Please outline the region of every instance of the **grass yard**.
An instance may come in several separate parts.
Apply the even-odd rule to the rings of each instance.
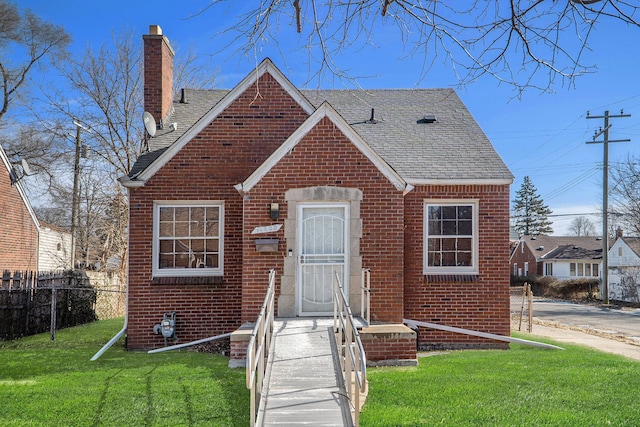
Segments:
[[[175,351],[150,355],[142,352],[125,352],[122,339],[94,363],[89,360],[122,326],[124,319],[113,319],[58,331],[54,342],[50,341],[48,333],[9,342],[0,342],[0,426],[148,426],[159,425],[182,426],[243,426],[249,424],[249,393],[245,386],[244,369],[231,370],[227,367],[228,359],[218,355],[185,351]]]
[[[49,333],[9,342],[0,342],[0,426],[249,426],[249,393],[245,387],[244,370],[227,368],[228,359],[218,355],[185,351],[150,354],[124,351],[122,341],[110,349],[95,363],[88,359],[122,327],[122,318],[58,331],[55,342],[49,341]],[[513,344],[510,351],[457,351],[421,358],[419,367],[403,368],[377,368],[369,370],[370,392],[360,420],[362,426],[638,426],[640,418],[640,363],[581,347],[565,345],[566,351],[548,350]]]
[[[634,426],[640,425],[640,362],[576,346],[564,345],[565,351],[548,350],[512,344],[510,351],[459,351],[421,358],[419,367],[403,368],[378,368],[368,370],[369,394],[361,418],[361,426]]]

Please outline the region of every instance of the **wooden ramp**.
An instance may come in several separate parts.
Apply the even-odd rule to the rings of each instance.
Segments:
[[[264,426],[352,426],[350,411],[337,359],[333,334],[333,318],[294,318],[292,319],[276,319],[275,324],[273,351],[267,371],[268,385],[263,397],[262,418]]]

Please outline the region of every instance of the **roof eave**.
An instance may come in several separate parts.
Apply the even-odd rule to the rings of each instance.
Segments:
[[[123,187],[128,188],[137,188],[144,187],[146,183],[146,180],[143,180],[133,179],[126,175],[124,175],[117,179]]]
[[[473,178],[469,179],[464,178],[454,179],[437,179],[407,178],[406,182],[414,186],[423,185],[455,185],[459,184],[470,185],[512,185],[514,178],[497,178],[477,179]]]

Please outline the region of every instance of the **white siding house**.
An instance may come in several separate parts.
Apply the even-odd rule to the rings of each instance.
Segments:
[[[608,261],[609,267],[609,297],[613,300],[638,303],[640,300],[639,296],[640,292],[640,237],[625,237],[619,236],[610,249]]]
[[[599,278],[601,273],[602,249],[587,249],[572,245],[561,245],[540,258],[544,266],[544,275],[551,276],[561,280],[580,278]]]
[[[44,272],[71,269],[71,234],[65,230],[50,224],[40,221],[39,245],[38,270]]]

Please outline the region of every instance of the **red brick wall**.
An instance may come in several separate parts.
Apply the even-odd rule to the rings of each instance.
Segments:
[[[166,37],[159,35],[144,35],[144,108],[153,115],[157,123],[165,120],[170,111],[173,99],[173,61],[174,53]]]
[[[176,311],[177,322],[176,333],[181,343],[232,331],[240,325],[242,290],[242,199],[233,186],[241,182],[277,148],[306,118],[306,114],[268,73],[259,80],[260,97],[256,97],[256,87],[252,86],[162,168],[144,187],[130,190],[129,309],[128,348],[135,349],[158,347],[164,344],[161,335],[154,335],[152,329],[162,318],[163,313]],[[224,228],[224,277],[221,284],[152,284],[151,264],[153,211],[153,200],[224,200],[225,221]],[[260,278],[266,282],[267,274],[263,270]]]
[[[286,218],[287,206],[283,197],[287,189],[320,186],[330,186],[361,189],[363,193],[360,210],[363,226],[360,248],[363,267],[372,269],[372,310],[375,320],[386,322],[401,322],[403,311],[402,287],[403,281],[402,255],[404,242],[402,192],[396,189],[389,180],[325,117],[301,140],[291,153],[287,155],[251,190],[245,203],[244,252],[245,266],[243,296],[243,321],[254,319],[259,311],[266,289],[266,271],[278,265],[278,274],[282,273],[282,260],[287,249],[284,239],[284,228],[275,236],[281,239],[278,253],[260,253],[255,251],[254,237],[250,234],[254,227],[271,223],[267,207],[270,202],[280,202],[281,222]]]
[[[28,210],[15,185],[12,186],[8,172],[0,159],[0,270],[28,270],[33,271],[37,270],[37,247],[38,231],[33,219]]]
[[[405,314],[406,318],[504,335],[509,335],[509,185],[459,185],[441,186],[431,185],[417,187],[405,197]],[[479,199],[479,274],[475,276],[423,276],[423,213],[424,199]],[[502,346],[494,341],[441,331],[421,329],[419,335],[419,345],[423,348],[457,348],[485,346]]]
[[[511,274],[514,274],[513,264],[517,264],[517,268],[521,270],[524,276],[524,263],[528,261],[528,275],[542,275],[543,273],[542,267],[544,263],[537,263],[535,254],[531,252],[526,244],[522,241],[520,241],[510,261],[510,270]],[[522,251],[522,247],[524,247],[524,254]],[[518,271],[516,270],[516,276]]]
[[[366,354],[367,362],[414,360],[416,359],[416,341],[415,336],[409,338],[405,337],[399,338],[382,338],[363,341],[363,346]]]

